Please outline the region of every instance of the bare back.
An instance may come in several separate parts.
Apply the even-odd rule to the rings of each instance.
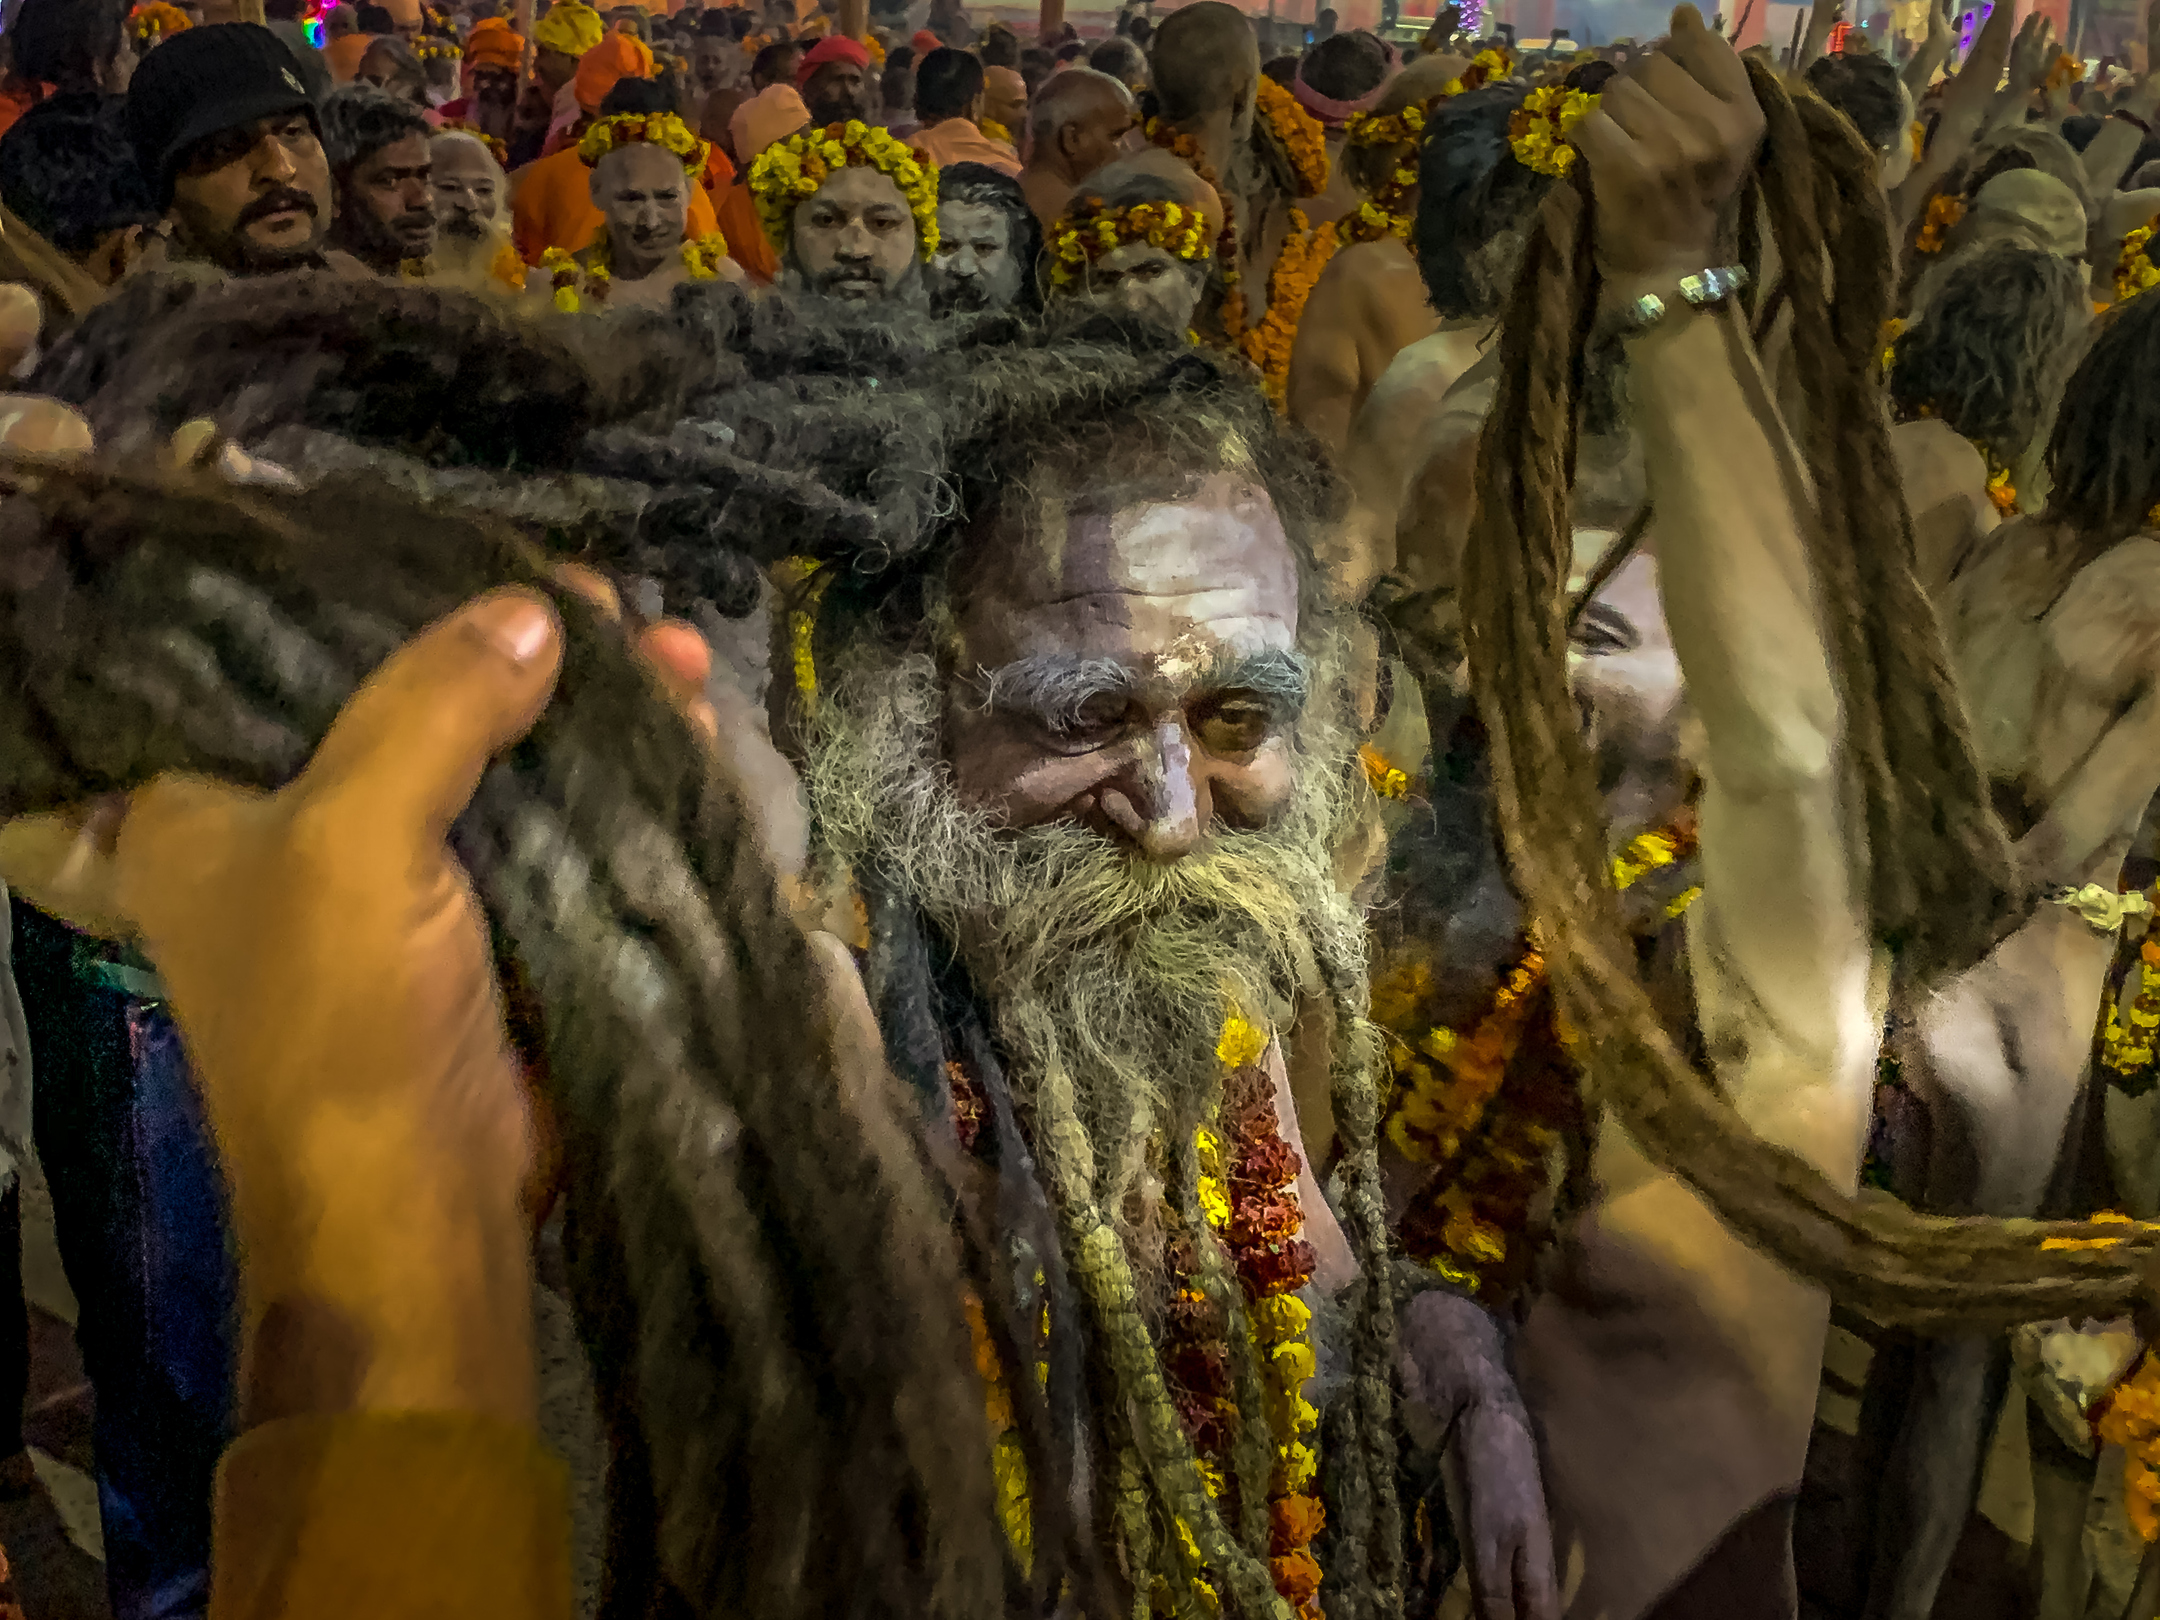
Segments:
[[[1435,332],[1439,323],[1429,304],[1422,276],[1408,245],[1391,235],[1375,241],[1351,244],[1337,252],[1315,286],[1300,321],[1289,374],[1288,407],[1291,417],[1320,437],[1339,458],[1344,453],[1357,413],[1397,355]]]

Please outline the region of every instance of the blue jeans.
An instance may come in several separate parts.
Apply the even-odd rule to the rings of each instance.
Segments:
[[[115,1620],[180,1620],[207,1612],[214,1471],[232,1431],[236,1288],[219,1170],[176,1027],[164,1007],[84,972],[85,942],[62,925],[18,901],[13,906],[15,970],[32,1048],[36,1147],[52,1191],[60,1254],[78,1303],[77,1342],[95,1394],[94,1444],[109,1592]]]

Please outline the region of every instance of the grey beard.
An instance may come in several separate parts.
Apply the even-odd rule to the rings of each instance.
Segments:
[[[1350,804],[1351,750],[1345,733],[1318,717],[1340,688],[1341,659],[1320,670],[1316,697],[1292,741],[1297,762],[1292,802],[1261,832],[1216,832],[1203,850],[1172,864],[1151,863],[1076,822],[1009,830],[960,802],[938,748],[943,682],[931,656],[880,651],[841,663],[821,694],[819,728],[806,779],[815,832],[828,859],[877,874],[952,939],[1013,1058],[1013,1085],[1024,1110],[1047,1073],[1068,1074],[1091,1143],[1096,1204],[1122,1226],[1134,1251],[1147,1254],[1150,1197],[1135,1198],[1158,1137],[1184,1143],[1221,1101],[1223,1074],[1216,1050],[1228,1002],[1255,1019],[1281,1018],[1316,981],[1361,982],[1366,952],[1362,915],[1335,883],[1332,853]]]

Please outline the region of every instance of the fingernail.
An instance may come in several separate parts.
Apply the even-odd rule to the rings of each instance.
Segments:
[[[470,613],[467,623],[493,646],[515,663],[529,663],[546,648],[553,635],[553,617],[544,606],[520,595],[510,595],[476,607]]]

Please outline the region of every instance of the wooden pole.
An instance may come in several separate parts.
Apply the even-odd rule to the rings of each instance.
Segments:
[[[532,37],[534,21],[534,0],[514,0],[514,20],[513,27],[518,34],[529,41]]]
[[[1039,25],[1039,41],[1048,46],[1062,36],[1065,20],[1065,0],[1040,0]]]
[[[239,0],[236,9],[236,21],[261,25],[266,23],[263,0]]]
[[[846,37],[860,42],[868,39],[869,27],[869,0],[839,0],[836,24],[837,32]]]

